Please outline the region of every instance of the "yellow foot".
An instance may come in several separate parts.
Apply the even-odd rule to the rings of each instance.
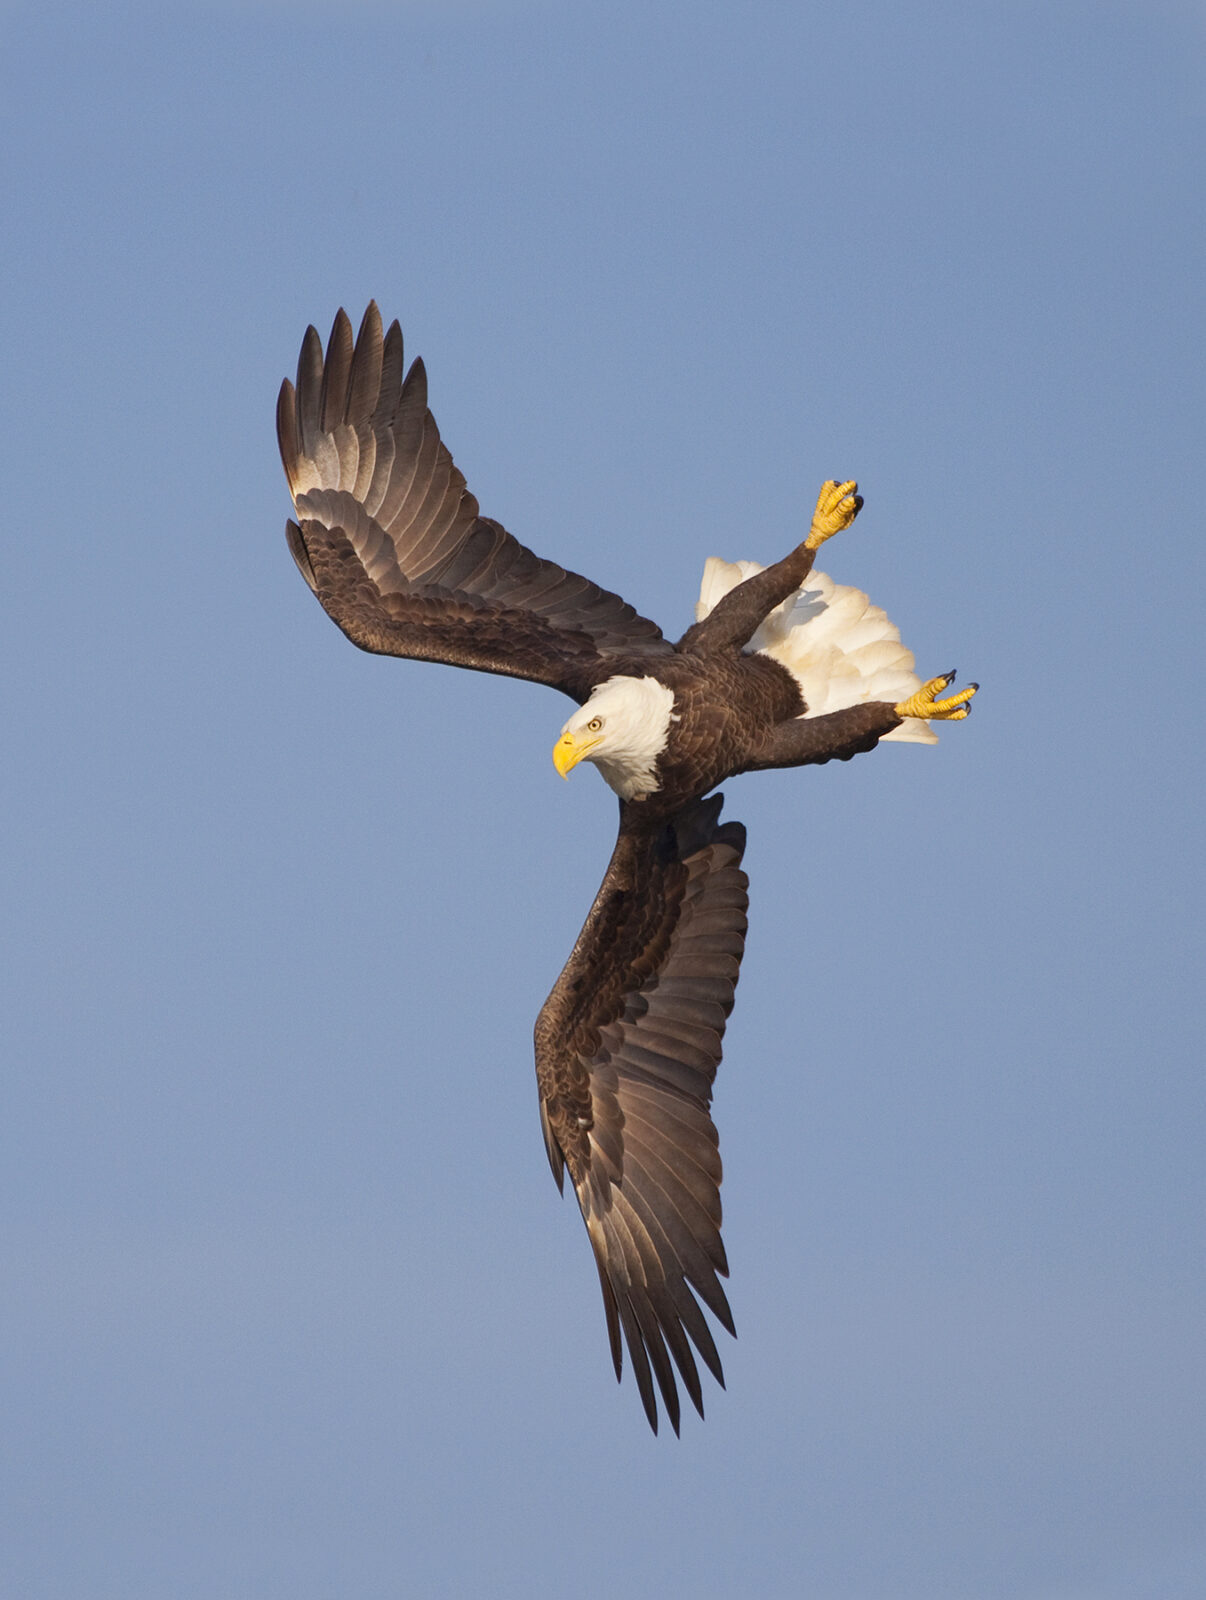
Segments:
[[[864,503],[862,497],[857,494],[857,483],[853,480],[841,483],[831,480],[825,483],[820,492],[805,547],[812,550],[818,549],[827,539],[850,526]]]
[[[961,720],[967,717],[970,709],[968,704],[979,688],[979,684],[973,683],[954,695],[940,700],[935,698],[939,691],[950,686],[957,674],[952,672],[928,681],[918,692],[894,707],[896,714],[903,718],[915,718],[943,720]]]

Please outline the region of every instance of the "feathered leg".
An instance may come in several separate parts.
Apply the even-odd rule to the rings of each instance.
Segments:
[[[906,700],[894,705],[881,701],[866,702],[823,715],[799,717],[777,724],[765,739],[755,758],[746,763],[742,771],[823,763],[833,759],[846,760],[871,748],[906,719],[963,720],[969,714],[970,702],[979,687],[974,683],[953,695],[939,700],[937,692],[950,686],[956,674],[952,672],[926,682],[922,689]]]
[[[711,653],[744,646],[770,612],[803,584],[812,568],[817,548],[834,534],[850,526],[864,503],[853,480],[842,483],[830,480],[821,488],[808,537],[789,556],[745,580],[722,598],[704,620],[693,625],[677,644],[683,652]]]
[[[874,748],[880,738],[900,725],[903,719],[896,707],[886,702],[867,702],[815,717],[800,717],[777,724],[764,741],[755,758],[747,762],[741,770],[748,771],[823,763],[833,759],[847,760],[857,754]]]

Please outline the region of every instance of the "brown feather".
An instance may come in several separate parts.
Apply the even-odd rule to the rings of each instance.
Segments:
[[[719,824],[720,798],[690,806],[663,827],[645,827],[638,807],[626,806],[611,864],[579,940],[536,1025],[537,1070],[551,1163],[568,1165],[597,1258],[606,1305],[614,1304],[649,1421],[657,1429],[656,1391],[676,1432],[679,1422],[675,1367],[696,1410],[703,1411],[691,1342],[719,1379],[722,1367],[695,1296],[732,1332],[732,1316],[718,1278],[728,1269],[719,1229],[721,1164],[708,1108],[745,931],[746,879],[739,866],[745,834],[738,824]],[[680,965],[693,969],[702,961],[711,964],[707,979],[680,976]],[[720,953],[705,948],[720,940]]]
[[[657,628],[618,596],[529,552],[496,523],[485,521],[443,442],[427,404],[427,376],[420,360],[403,376],[403,335],[395,322],[383,337],[380,316],[372,304],[354,341],[346,313],[337,314],[325,354],[315,329],[308,329],[299,357],[296,387],[285,382],[278,403],[278,439],[299,519],[288,534],[295,561],[334,620],[360,647],[543,681],[580,700],[620,662],[668,656],[674,649]],[[344,560],[349,545],[356,559]]]

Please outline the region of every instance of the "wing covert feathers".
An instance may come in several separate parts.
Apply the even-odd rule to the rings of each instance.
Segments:
[[[305,579],[338,625],[362,648],[531,678],[584,698],[594,680],[582,676],[608,656],[670,653],[659,629],[616,595],[531,553],[497,523],[484,518],[442,440],[427,403],[427,377],[419,360],[404,375],[403,337],[396,321],[384,332],[376,304],[370,304],[355,341],[345,312],[338,312],[325,353],[316,330],[308,329],[299,357],[296,384],[284,381],[277,404],[278,442],[298,518],[288,529],[289,546]]]
[[[546,1149],[559,1186],[568,1166],[595,1253],[617,1378],[622,1371],[622,1334],[649,1422],[657,1431],[656,1385],[676,1434],[681,1421],[675,1369],[700,1415],[703,1407],[696,1353],[723,1386],[721,1362],[700,1302],[733,1334],[733,1320],[720,1280],[728,1271],[721,1235],[721,1160],[709,1106],[744,945],[748,881],[740,866],[746,835],[739,823],[719,824],[720,795],[685,808],[660,830],[638,825],[632,805],[622,808],[620,834],[607,874],[573,952],[536,1025],[537,1072]]]

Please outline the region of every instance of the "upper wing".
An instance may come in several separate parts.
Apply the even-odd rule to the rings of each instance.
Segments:
[[[299,359],[296,388],[286,379],[278,400],[277,425],[281,455],[301,526],[289,523],[289,545],[304,577],[334,620],[355,643],[370,651],[433,660],[550,683],[582,699],[598,679],[597,666],[611,656],[670,653],[659,629],[616,595],[531,553],[496,523],[481,516],[427,409],[426,376],[420,360],[403,376],[403,340],[397,321],[384,334],[377,306],[370,303],[354,345],[350,321],[339,311],[324,355],[316,330],[308,328]]]
[[[721,1163],[708,1107],[744,946],[748,881],[740,866],[746,835],[739,823],[718,824],[721,796],[685,807],[658,832],[638,827],[632,806],[623,807],[620,835],[606,877],[569,961],[536,1023],[536,1060],[545,1142],[558,1186],[568,1165],[597,1260],[616,1375],[620,1377],[622,1328],[648,1420],[657,1430],[656,1380],[673,1428],[679,1430],[679,1399],[667,1348],[699,1413],[703,1414],[700,1382],[690,1341],[723,1386],[721,1363],[696,1294],[731,1334],[734,1322],[718,1276],[728,1272],[721,1236]]]

